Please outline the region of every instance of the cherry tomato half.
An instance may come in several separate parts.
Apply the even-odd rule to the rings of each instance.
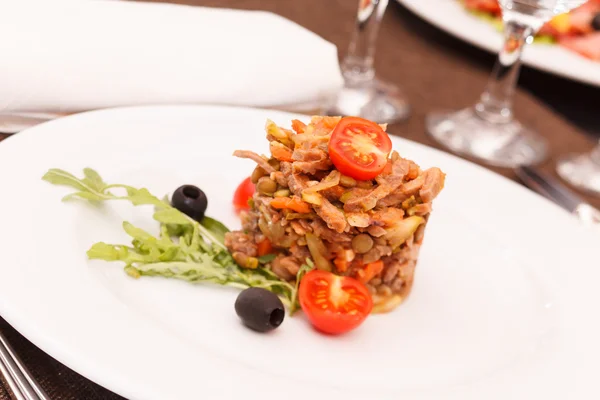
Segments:
[[[331,160],[337,169],[343,174],[359,180],[367,180],[372,179],[381,173],[385,168],[388,156],[392,148],[391,140],[385,131],[377,124],[371,121],[356,117],[343,117],[334,129],[329,144],[329,153]]]
[[[371,312],[373,305],[370,294],[366,286],[354,278],[335,275],[329,272],[320,270],[312,270],[305,275],[300,282],[299,295],[299,300],[301,307],[314,327],[323,332],[330,334],[342,334],[359,326]]]
[[[249,198],[250,200],[255,191],[255,186],[252,182],[250,176],[242,181],[235,191],[233,199],[233,204],[237,214],[243,210],[247,210],[250,208],[248,204]]]

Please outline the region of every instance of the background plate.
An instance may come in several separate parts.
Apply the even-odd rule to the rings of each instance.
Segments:
[[[503,41],[502,36],[491,24],[468,13],[458,1],[454,0],[396,0],[401,4],[425,20],[443,30],[471,44],[496,54],[500,49]],[[571,51],[556,45],[533,44],[526,47],[523,56],[523,64],[547,72],[592,85],[600,87],[600,63],[589,60]]]

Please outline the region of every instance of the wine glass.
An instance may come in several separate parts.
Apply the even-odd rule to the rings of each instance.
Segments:
[[[503,11],[504,33],[504,41],[486,88],[479,100],[474,106],[455,112],[435,112],[427,116],[426,127],[429,134],[440,143],[456,153],[473,157],[494,166],[515,168],[520,165],[528,165],[538,163],[547,156],[547,142],[535,132],[519,123],[513,116],[512,100],[519,72],[521,56],[525,45],[532,42],[534,36],[544,23],[556,15],[567,12],[583,4],[587,0],[499,0]]]
[[[559,160],[557,164],[557,172],[562,178],[574,186],[593,194],[600,195],[600,141],[593,150],[588,153],[567,155]]]
[[[358,116],[381,123],[388,123],[400,121],[408,117],[409,113],[408,103],[398,88],[390,83],[383,82],[375,78],[374,62],[375,45],[381,20],[390,0],[360,0],[356,20],[356,24],[347,53],[341,64],[342,73],[344,78],[344,86],[333,103],[325,112],[327,115]]]

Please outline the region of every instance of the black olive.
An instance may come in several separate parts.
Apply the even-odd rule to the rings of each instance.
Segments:
[[[244,290],[239,294],[235,303],[235,311],[245,325],[254,330],[260,332],[266,332],[276,328],[284,321],[285,312],[283,304],[279,298],[273,293],[265,289],[253,287]]]
[[[600,31],[600,12],[598,13],[596,13],[591,23],[593,29],[597,31]]]
[[[195,220],[200,222],[204,216],[208,202],[207,198],[204,192],[196,186],[190,185],[184,185],[180,187],[173,193],[171,201],[172,206]]]

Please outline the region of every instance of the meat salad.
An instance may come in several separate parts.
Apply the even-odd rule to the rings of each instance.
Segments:
[[[358,118],[323,117],[315,116],[308,125],[294,119],[291,131],[268,120],[266,127],[270,156],[264,156],[248,150],[236,150],[234,155],[257,163],[250,178],[256,189],[247,208],[241,211],[242,230],[226,233],[225,244],[237,263],[244,268],[257,268],[259,257],[271,254],[270,268],[281,280],[293,282],[308,258],[317,269],[357,279],[366,286],[373,300],[373,312],[387,312],[398,306],[410,294],[420,248],[434,200],[444,187],[445,175],[438,167],[425,169],[391,149],[391,141],[385,132],[386,126]]]

